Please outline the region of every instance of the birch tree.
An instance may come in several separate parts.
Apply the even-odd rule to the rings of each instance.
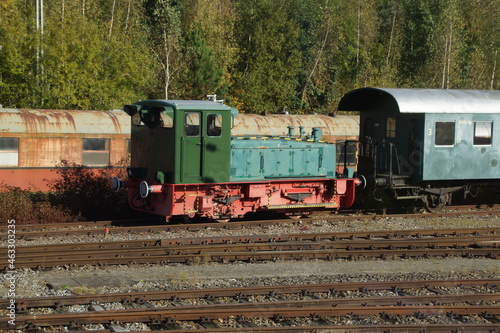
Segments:
[[[175,87],[171,88],[181,70],[185,69],[182,57],[182,40],[181,13],[182,9],[178,2],[169,0],[146,0],[144,6],[147,19],[147,24],[149,31],[149,37],[151,42],[150,51],[154,54],[160,69],[157,76],[162,84],[156,95],[168,99],[176,95],[182,95],[182,91],[175,91]]]

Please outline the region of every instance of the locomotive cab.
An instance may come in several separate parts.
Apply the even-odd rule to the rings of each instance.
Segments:
[[[161,183],[182,184],[225,182],[229,181],[230,145],[231,108],[222,104],[209,101],[175,101],[149,100],[126,106],[123,110],[132,116],[132,147],[131,166],[128,171],[131,178],[143,178]]]

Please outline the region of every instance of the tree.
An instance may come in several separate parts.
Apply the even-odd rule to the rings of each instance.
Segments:
[[[273,112],[280,111],[293,105],[296,96],[297,78],[297,72],[301,65],[301,58],[297,46],[297,42],[300,34],[298,26],[293,14],[296,8],[286,0],[251,0],[237,2],[239,18],[237,23],[238,29],[237,41],[241,48],[238,57],[238,63],[233,74],[235,80],[232,92],[236,101],[244,110],[254,112]]]
[[[429,67],[427,77],[427,85],[444,89],[449,89],[458,87],[462,85],[460,71],[460,58],[465,50],[466,46],[464,42],[464,37],[460,28],[464,24],[463,19],[459,10],[459,4],[457,0],[449,0],[444,4],[443,13],[433,37],[434,49],[436,50],[434,60]]]
[[[420,1],[406,0],[403,3],[403,7],[405,18],[403,25],[402,47],[401,60],[399,68],[400,79],[398,83],[400,85],[418,87],[426,87],[425,80],[422,71],[434,57],[436,51],[435,46],[432,42],[433,31],[435,31],[443,12],[442,0],[422,0]]]
[[[402,42],[404,15],[402,2],[398,0],[382,0],[379,4],[377,11],[377,31],[378,39],[375,47],[378,66],[378,84],[385,87],[393,87],[397,86],[398,68],[403,50],[402,49]]]
[[[298,105],[302,110],[306,109],[315,109],[319,107],[323,104],[324,95],[319,87],[322,83],[317,81],[319,67],[324,56],[326,44],[330,31],[329,23],[324,31],[322,31],[321,11],[321,7],[317,0],[308,2],[296,2],[296,19],[300,28],[300,34],[298,40],[298,46],[304,66],[298,70],[298,89],[300,93],[300,105]]]
[[[187,90],[188,96],[197,96],[204,97],[208,94],[216,94],[228,102],[232,101],[228,94],[231,83],[231,72],[237,60],[237,46],[235,41],[236,17],[235,7],[231,0],[188,0],[182,15],[182,24],[186,39],[186,46],[189,50],[188,57],[189,70],[183,79],[187,82],[193,79],[199,81],[192,86],[202,86],[204,87],[196,94],[192,94]],[[194,74],[192,70],[199,66],[203,68],[204,76],[210,72],[215,80],[208,79],[213,83],[199,82],[201,75]],[[202,62],[198,65],[193,62]]]
[[[376,81],[376,58],[374,54],[377,31],[375,23],[376,13],[375,0],[364,0],[348,1],[335,0],[333,1],[326,1],[321,5],[322,19],[322,26],[320,32],[323,40],[320,49],[323,55],[317,65],[316,75],[311,78],[314,80],[317,94],[321,98],[314,108],[315,111],[319,109],[328,112],[334,111],[338,102],[343,94],[355,87],[368,84]]]
[[[471,0],[465,0],[460,2],[460,8],[461,14],[464,18],[463,26],[461,28],[467,43],[467,47],[461,55],[462,81],[463,86],[470,89],[500,89],[500,84],[498,78],[498,71],[500,59],[499,48],[500,50],[500,15],[498,15],[498,9],[500,5],[500,1],[496,0],[489,1]]]
[[[163,98],[168,99],[173,95],[182,96],[183,92],[173,85],[180,71],[184,69],[182,56],[183,52],[182,44],[183,45],[181,21],[181,15],[182,9],[179,2],[170,0],[146,0],[144,5],[147,27],[149,31],[150,48],[154,55],[161,69],[158,73],[157,77],[163,85],[157,85],[153,95],[165,97]],[[160,93],[161,89],[164,92]]]
[[[9,107],[22,107],[30,104],[34,107],[38,106],[36,102],[39,90],[37,86],[35,55],[37,42],[36,35],[34,31],[35,28],[30,17],[34,17],[34,8],[30,3],[17,0],[10,0],[0,2],[0,100],[3,105]]]
[[[201,31],[198,29],[192,29],[186,41],[186,55],[188,64],[187,73],[184,78],[185,80],[185,98],[196,99],[203,99],[208,94],[212,92],[217,92],[223,78],[223,72],[222,67],[217,61],[211,49],[207,45]]]
[[[145,43],[142,28],[139,24],[141,13],[137,11],[139,3],[130,0],[125,8],[118,6],[113,7],[101,6],[98,1],[75,2],[62,0],[46,1],[44,10],[45,24],[43,39],[38,39],[34,21],[34,3],[20,0],[12,0],[9,6],[2,7],[2,20],[0,27],[4,47],[0,53],[2,78],[0,97],[9,106],[33,108],[106,109],[121,107],[124,101],[146,96],[151,80],[150,58],[148,52],[137,52]],[[111,16],[115,30],[109,25]],[[126,25],[128,29],[118,29]]]
[[[345,92],[361,86],[490,89],[499,89],[498,79],[500,31],[499,0],[484,1],[478,0],[205,0],[45,0],[43,39],[35,23],[35,2],[23,0],[1,0],[0,5],[0,102],[7,107],[97,109],[116,108],[131,101],[147,98],[204,98],[206,94],[214,93],[239,109],[251,112],[276,112],[286,109],[295,112],[332,112]]]

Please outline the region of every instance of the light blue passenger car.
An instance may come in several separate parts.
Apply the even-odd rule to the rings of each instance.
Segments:
[[[360,148],[358,171],[367,188],[387,188],[396,199],[422,199],[429,210],[438,210],[451,200],[451,193],[461,191],[469,191],[471,186],[494,182],[500,179],[500,91],[486,90],[383,89],[376,88],[362,88],[350,92],[343,97],[339,105],[339,110],[350,111],[360,111]]]

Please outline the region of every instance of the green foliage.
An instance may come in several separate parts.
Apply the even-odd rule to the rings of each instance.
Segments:
[[[499,1],[463,0],[178,0],[75,1],[57,0],[46,1],[44,9],[44,34],[35,28],[35,1],[3,0],[0,4],[0,103],[7,107],[89,109],[112,109],[143,98],[196,99],[215,93],[233,106],[247,112],[276,112],[284,109],[299,113],[333,111],[339,99],[349,90],[363,86],[483,89],[499,89],[498,71],[500,31]]]
[[[34,27],[30,26],[31,21],[26,18],[34,14],[34,8],[31,8],[27,2],[22,2],[18,3],[11,1],[0,4],[0,103],[10,106],[21,106],[32,103],[36,103],[36,98],[38,87],[36,80],[36,42],[37,36],[33,33]]]
[[[395,87],[398,75],[397,71],[401,58],[402,49],[401,47],[403,36],[401,28],[404,20],[403,3],[398,0],[382,0],[377,9],[377,39],[374,46],[374,54],[376,63],[378,80],[377,84],[384,87]]]
[[[141,20],[142,15],[141,8],[136,1],[129,1],[130,7],[112,9],[95,1],[78,2],[68,1],[54,1],[45,3],[43,32],[35,28],[35,1],[11,0],[2,7],[0,13],[0,88],[0,100],[5,106],[33,108],[86,109],[109,109],[121,107],[125,101],[145,97],[151,87],[152,67],[152,56],[147,52],[139,52],[146,44],[146,37]]]
[[[43,92],[43,105],[49,105],[56,108],[85,109],[103,109],[118,108],[122,106],[124,100],[132,99],[141,94],[145,96],[148,84],[147,80],[150,69],[147,64],[149,60],[144,53],[137,52],[137,48],[131,41],[141,37],[139,32],[122,32],[120,36],[115,31],[119,29],[111,30],[108,24],[103,25],[101,21],[96,19],[90,8],[86,15],[82,16],[80,9],[75,3],[67,3],[64,9],[64,14],[57,10],[47,12],[47,23],[58,28],[48,30],[44,36],[43,74],[41,76]],[[73,23],[79,21],[78,27]],[[60,31],[67,32],[62,35]]]
[[[186,47],[190,47],[192,39],[189,37],[192,31],[196,31],[209,54],[210,64],[205,65],[210,72],[218,74],[215,77],[221,75],[218,84],[213,86],[207,86],[205,90],[201,93],[203,95],[216,93],[219,97],[225,98],[227,102],[231,103],[232,97],[228,94],[231,85],[234,80],[232,76],[234,67],[237,62],[237,51],[238,47],[234,36],[237,28],[236,23],[236,9],[233,0],[187,0],[183,12],[183,31],[187,32],[187,40]],[[184,82],[189,82],[192,77],[188,71],[184,78]]]
[[[459,60],[462,71],[462,85],[471,89],[499,89],[498,76],[498,70],[500,58],[499,52],[500,46],[500,15],[498,15],[498,9],[500,5],[498,0],[491,1],[471,0],[461,1],[458,9],[463,20],[459,28],[464,37],[465,41],[463,48],[463,52]]]
[[[216,92],[223,79],[223,74],[221,66],[218,63],[212,51],[208,46],[199,29],[192,29],[187,40],[186,53],[188,57],[187,78],[185,85],[186,98],[193,99],[201,99],[207,96],[207,92],[213,91]]]
[[[431,59],[434,54],[435,50],[432,46],[431,41],[432,35],[440,19],[442,13],[442,9],[440,5],[441,1],[428,0],[418,1],[412,1],[408,0],[403,3],[403,8],[406,19],[404,23],[403,32],[402,46],[405,51],[402,55],[400,66],[401,81],[400,84],[412,85],[418,87],[423,85],[420,79],[419,73]]]
[[[150,45],[149,50],[154,54],[156,61],[155,69],[156,73],[155,78],[157,82],[154,87],[153,92],[156,98],[161,98],[168,99],[179,98],[183,92],[180,87],[174,84],[177,77],[182,74],[183,66],[181,15],[181,8],[177,1],[165,0],[147,0],[143,3],[146,20],[146,27],[149,33],[148,38]]]
[[[238,10],[240,16],[237,25],[239,29],[238,41],[241,46],[237,68],[239,72],[239,80],[233,84],[237,93],[235,97],[243,104],[243,108],[253,112],[262,111],[275,112],[292,106],[296,95],[295,90],[297,86],[297,73],[301,63],[301,59],[299,55],[298,42],[300,31],[294,16],[295,8],[286,0],[253,0],[240,2]]]

